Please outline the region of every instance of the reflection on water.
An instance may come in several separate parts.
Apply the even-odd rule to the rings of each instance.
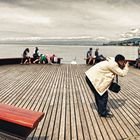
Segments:
[[[6,58],[17,57],[21,57],[21,55],[24,50],[24,49],[28,47],[30,50],[30,55],[31,57],[34,51],[34,48],[37,46],[39,47],[40,53],[45,54],[55,54],[59,57],[61,57],[63,58],[62,63],[69,63],[74,59],[76,58],[76,62],[79,64],[84,64],[85,62],[84,58],[86,57],[86,53],[90,47],[94,48],[93,49],[93,55],[96,48],[99,48],[99,54],[103,54],[106,58],[108,56],[113,57],[117,54],[122,54],[127,58],[125,59],[130,59],[135,60],[137,57],[137,47],[131,46],[71,46],[63,45],[65,46],[54,45],[12,45],[6,45],[1,44],[0,47],[0,58]]]

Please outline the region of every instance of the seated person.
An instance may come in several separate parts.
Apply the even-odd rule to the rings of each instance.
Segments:
[[[39,56],[40,58],[39,54],[39,50],[37,46],[35,49],[35,51],[33,55],[34,60],[33,63],[38,63],[39,61]]]
[[[54,63],[60,64],[61,63],[61,59],[63,58],[58,58],[54,53],[50,58],[51,62]]]
[[[89,52],[88,50],[87,53],[86,64],[91,65],[95,63],[95,57],[92,56],[92,48],[89,48]]]
[[[96,48],[95,54],[96,58],[95,59],[95,63],[96,63],[106,60],[106,59],[103,55],[99,55],[99,51],[98,53],[99,49],[100,48]]]
[[[48,63],[48,61],[46,55],[42,54],[41,54],[39,58],[40,63],[39,61],[39,63],[44,64]]]
[[[140,58],[137,58],[136,61],[135,66],[136,68],[140,68]]]
[[[26,48],[23,53],[23,57],[21,61],[21,64],[31,64],[31,59],[29,55],[29,48]]]
[[[48,54],[46,56],[48,64],[53,64],[51,60],[51,56],[52,55]]]

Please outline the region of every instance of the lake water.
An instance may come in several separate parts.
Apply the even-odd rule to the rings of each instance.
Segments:
[[[127,59],[135,60],[137,57],[137,47],[131,46],[71,46],[65,45],[61,46],[57,45],[37,45],[37,46],[39,49],[40,53],[45,54],[56,54],[56,56],[64,58],[62,59],[62,63],[69,63],[74,59],[76,58],[76,62],[79,64],[85,64],[85,62],[84,58],[86,57],[86,53],[90,47],[94,48],[93,49],[93,55],[96,48],[99,48],[99,54],[101,54],[105,56],[106,57],[111,56],[109,57],[114,57],[115,55],[120,54],[124,55],[126,58]],[[21,57],[22,53],[26,47],[30,49],[30,55],[31,57],[34,51],[34,47],[35,49],[36,45],[14,45],[0,44],[0,58],[10,58]]]

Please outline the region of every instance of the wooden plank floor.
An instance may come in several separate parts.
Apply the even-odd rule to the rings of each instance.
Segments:
[[[116,94],[110,92],[108,105],[113,113],[114,117],[109,119],[100,118],[97,113],[95,104],[94,97],[87,84],[86,84],[84,72],[89,68],[89,66],[83,65],[68,65],[14,65],[0,66],[0,102],[12,105],[23,108],[31,109],[32,110],[45,112],[45,116],[38,126],[36,130],[35,129],[27,139],[28,140],[124,140],[140,140],[140,70],[131,68],[126,78],[120,78],[120,82],[122,89],[120,93]]]

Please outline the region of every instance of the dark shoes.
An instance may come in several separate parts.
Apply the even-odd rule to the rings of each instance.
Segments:
[[[108,118],[112,118],[113,116],[113,114],[109,113],[108,113],[104,115],[100,115],[100,117]]]

